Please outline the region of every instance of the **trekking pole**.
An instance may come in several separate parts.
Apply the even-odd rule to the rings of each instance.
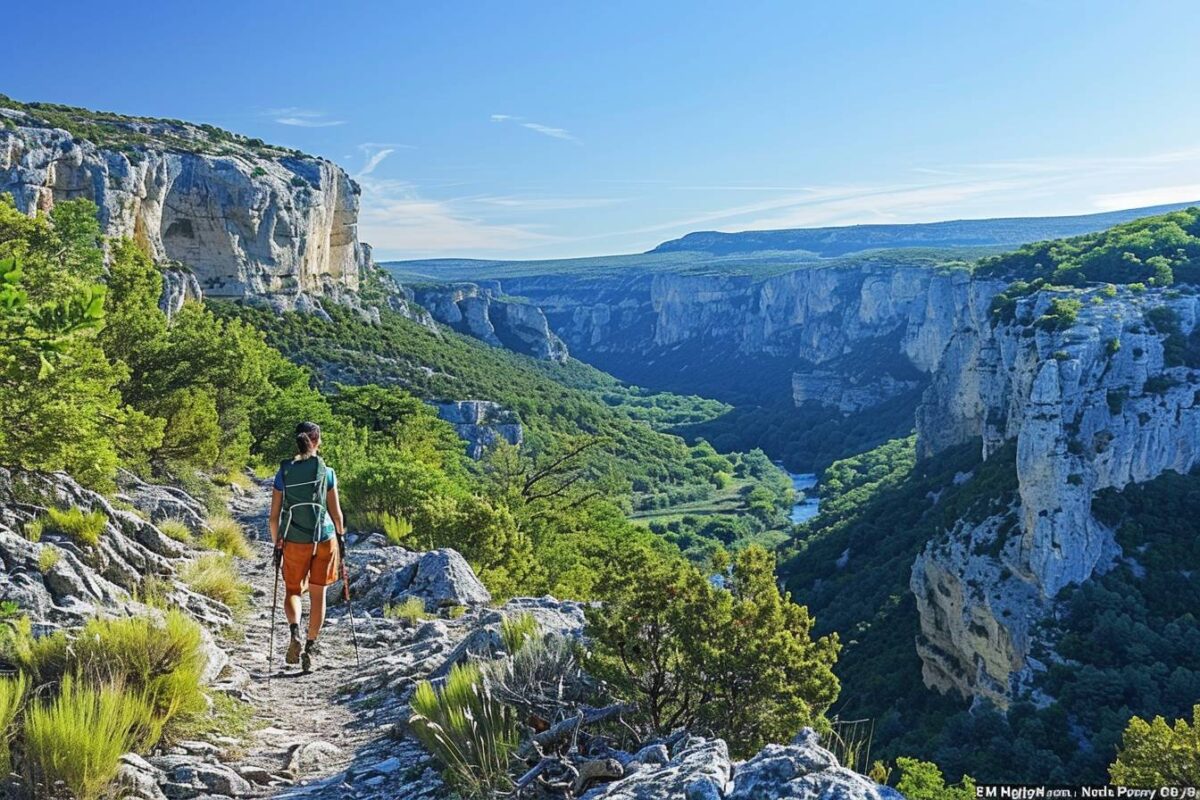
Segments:
[[[343,596],[348,608],[352,637],[352,641],[356,659],[356,666],[361,670],[361,665],[351,598],[350,593],[347,562],[345,556],[345,550],[344,539],[339,537],[338,542],[341,565],[341,574],[343,585]]]
[[[274,566],[274,583],[269,631],[268,673],[267,680],[267,688],[270,693],[271,681],[273,673],[274,640],[278,590],[280,574],[280,570],[279,546],[273,547],[272,559]]]

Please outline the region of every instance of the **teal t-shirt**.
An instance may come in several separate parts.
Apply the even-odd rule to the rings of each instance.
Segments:
[[[318,542],[325,541],[334,535],[335,531],[334,524],[327,512],[324,517],[323,529],[321,534],[317,539]],[[336,474],[333,468],[326,465],[327,485],[327,490],[335,489],[337,485],[337,481]],[[282,464],[274,479],[274,489],[283,493],[285,487],[283,469]]]

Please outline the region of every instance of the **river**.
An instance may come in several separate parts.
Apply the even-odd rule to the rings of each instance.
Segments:
[[[811,519],[817,515],[819,508],[819,499],[816,491],[817,475],[808,473],[789,473],[794,488],[798,496],[802,494],[803,498],[793,506],[790,516],[792,524],[802,523]]]

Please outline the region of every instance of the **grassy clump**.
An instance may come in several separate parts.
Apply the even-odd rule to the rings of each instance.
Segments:
[[[247,608],[251,588],[239,578],[234,562],[230,556],[220,553],[213,553],[198,558],[186,565],[180,572],[180,577],[193,590],[200,594],[223,603],[236,613]]]
[[[180,520],[176,519],[167,519],[157,524],[161,532],[170,538],[180,542],[190,544],[193,540],[192,533],[186,524]]]
[[[505,617],[501,625],[501,636],[507,653],[511,655],[516,654],[525,646],[527,642],[537,637],[540,629],[536,619],[533,615],[527,612]]]
[[[144,747],[148,737],[146,722],[152,715],[145,698],[116,685],[92,687],[68,674],[63,679],[57,695],[53,699],[32,705],[25,713],[24,748],[35,778],[44,787],[51,787],[61,781],[77,800],[97,800],[104,797],[117,772],[121,754]]]
[[[413,712],[409,725],[415,736],[444,766],[444,776],[449,784],[465,798],[491,798],[495,792],[511,788],[510,765],[519,740],[518,728],[513,711],[495,698],[476,664],[454,666],[440,692],[426,680],[418,684],[411,702]]]
[[[48,545],[43,545],[39,551],[38,562],[39,571],[44,574],[52,570],[57,564],[61,557],[60,551],[55,547]]]
[[[384,611],[385,618],[402,620],[409,623],[413,623],[431,618],[433,616],[426,612],[424,601],[415,597],[411,597],[398,604],[389,604],[385,606]]]
[[[44,530],[45,522],[43,518],[39,517],[25,523],[23,530],[25,537],[32,542],[40,542]]]
[[[11,770],[11,743],[16,731],[16,720],[22,709],[28,687],[28,682],[24,675],[19,675],[14,678],[0,678],[0,774],[8,774]]]
[[[221,514],[214,514],[206,520],[207,529],[199,537],[200,544],[206,548],[220,551],[239,558],[245,558],[250,556],[251,550],[241,525],[227,515]]]
[[[65,510],[51,508],[47,510],[45,529],[67,536],[80,544],[96,546],[107,522],[107,517],[100,511],[85,512],[76,506]]]

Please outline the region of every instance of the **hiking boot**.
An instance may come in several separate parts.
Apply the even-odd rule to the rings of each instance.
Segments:
[[[301,659],[302,646],[302,642],[298,635],[293,634],[290,638],[285,660],[287,664],[292,665],[299,663]]]
[[[313,656],[320,656],[320,648],[316,640],[309,640],[301,657],[301,665],[302,671],[306,673],[311,671]]]

